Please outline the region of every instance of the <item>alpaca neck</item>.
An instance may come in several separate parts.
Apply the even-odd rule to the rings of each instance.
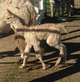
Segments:
[[[11,26],[12,26],[16,29],[18,29],[23,28],[23,24],[19,21],[21,20],[17,20],[13,22],[12,21]]]

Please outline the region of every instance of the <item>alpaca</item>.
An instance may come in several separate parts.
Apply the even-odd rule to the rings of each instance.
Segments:
[[[18,62],[16,63],[18,64],[22,63],[23,55],[24,55],[24,51],[26,46],[25,39],[23,36],[23,34],[20,34],[17,32],[16,31],[14,28],[13,30],[15,34],[15,41],[18,48],[21,54],[21,56]],[[43,53],[45,53],[44,45],[41,40],[40,44],[41,43],[40,47],[41,45],[41,49],[40,49],[43,55]],[[13,14],[8,8],[7,12],[8,10],[8,14],[6,14],[6,17],[12,16],[10,15]],[[31,25],[31,26],[34,25],[35,21],[32,21],[32,20],[36,19],[34,18],[30,21],[32,22]],[[34,16],[31,15],[31,17],[34,17]],[[15,16],[19,18],[19,17],[15,15]],[[20,18],[19,20],[21,21]],[[5,19],[4,21],[6,22]],[[7,24],[9,25],[8,22]],[[23,28],[25,27],[20,27]],[[42,45],[43,45],[43,46],[42,47]]]
[[[67,53],[66,50],[66,46],[63,44],[62,43],[60,39],[61,33],[61,28],[64,29],[65,29],[64,25],[60,24],[54,24],[48,23],[50,24],[44,24],[33,26],[28,27],[22,24],[18,17],[17,17],[13,14],[11,14],[7,9],[7,14],[10,14],[5,17],[5,21],[9,24],[10,24],[11,28],[16,30],[17,33],[24,36],[25,40],[25,41],[27,44],[25,48],[24,54],[23,57],[23,62],[21,66],[19,67],[21,68],[25,67],[26,61],[28,59],[30,50],[32,47],[32,45],[36,53],[36,56],[40,61],[42,65],[43,69],[46,69],[45,63],[43,61],[40,50],[40,41],[42,40],[46,40],[46,42],[48,45],[58,49],[60,52],[60,54],[55,64],[55,66],[59,64],[61,61],[62,57],[64,57],[64,63],[66,66],[66,57]]]
[[[0,11],[2,11],[0,15],[0,33],[8,33],[11,29],[9,24],[7,24],[5,20],[4,20],[6,12],[7,7],[11,12],[12,10],[14,14],[19,17],[19,18],[24,25],[29,26],[35,25],[36,18],[36,14],[33,4],[33,0],[4,0],[6,1],[2,1],[0,4]],[[21,58],[19,59],[22,59],[22,55],[24,54],[25,46],[26,44],[23,36],[16,33],[16,31],[14,31],[15,37],[15,41],[18,48],[21,54]],[[19,61],[18,63],[20,63]]]

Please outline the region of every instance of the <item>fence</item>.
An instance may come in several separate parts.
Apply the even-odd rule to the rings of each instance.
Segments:
[[[40,23],[43,16],[44,11],[43,10],[43,0],[34,0],[34,7],[36,11],[37,15],[36,20],[36,25]]]

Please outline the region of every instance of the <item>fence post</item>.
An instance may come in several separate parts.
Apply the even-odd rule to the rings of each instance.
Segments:
[[[65,4],[65,0],[62,0],[62,16],[64,16]]]
[[[46,0],[45,1],[44,5],[45,3],[44,7],[45,6],[44,10],[45,8],[45,16],[47,16],[47,11]]]
[[[39,7],[40,13],[43,9],[43,0],[39,0]]]

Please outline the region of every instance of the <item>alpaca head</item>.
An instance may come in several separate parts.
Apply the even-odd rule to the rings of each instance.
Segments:
[[[8,8],[6,12],[5,19],[4,18],[5,22],[9,24],[13,22],[14,15],[13,14]]]
[[[22,24],[19,18],[15,15],[8,9],[7,8],[7,12],[4,20],[7,24],[11,24],[10,25],[13,30],[13,26],[15,29],[20,28],[18,27],[22,25]]]

